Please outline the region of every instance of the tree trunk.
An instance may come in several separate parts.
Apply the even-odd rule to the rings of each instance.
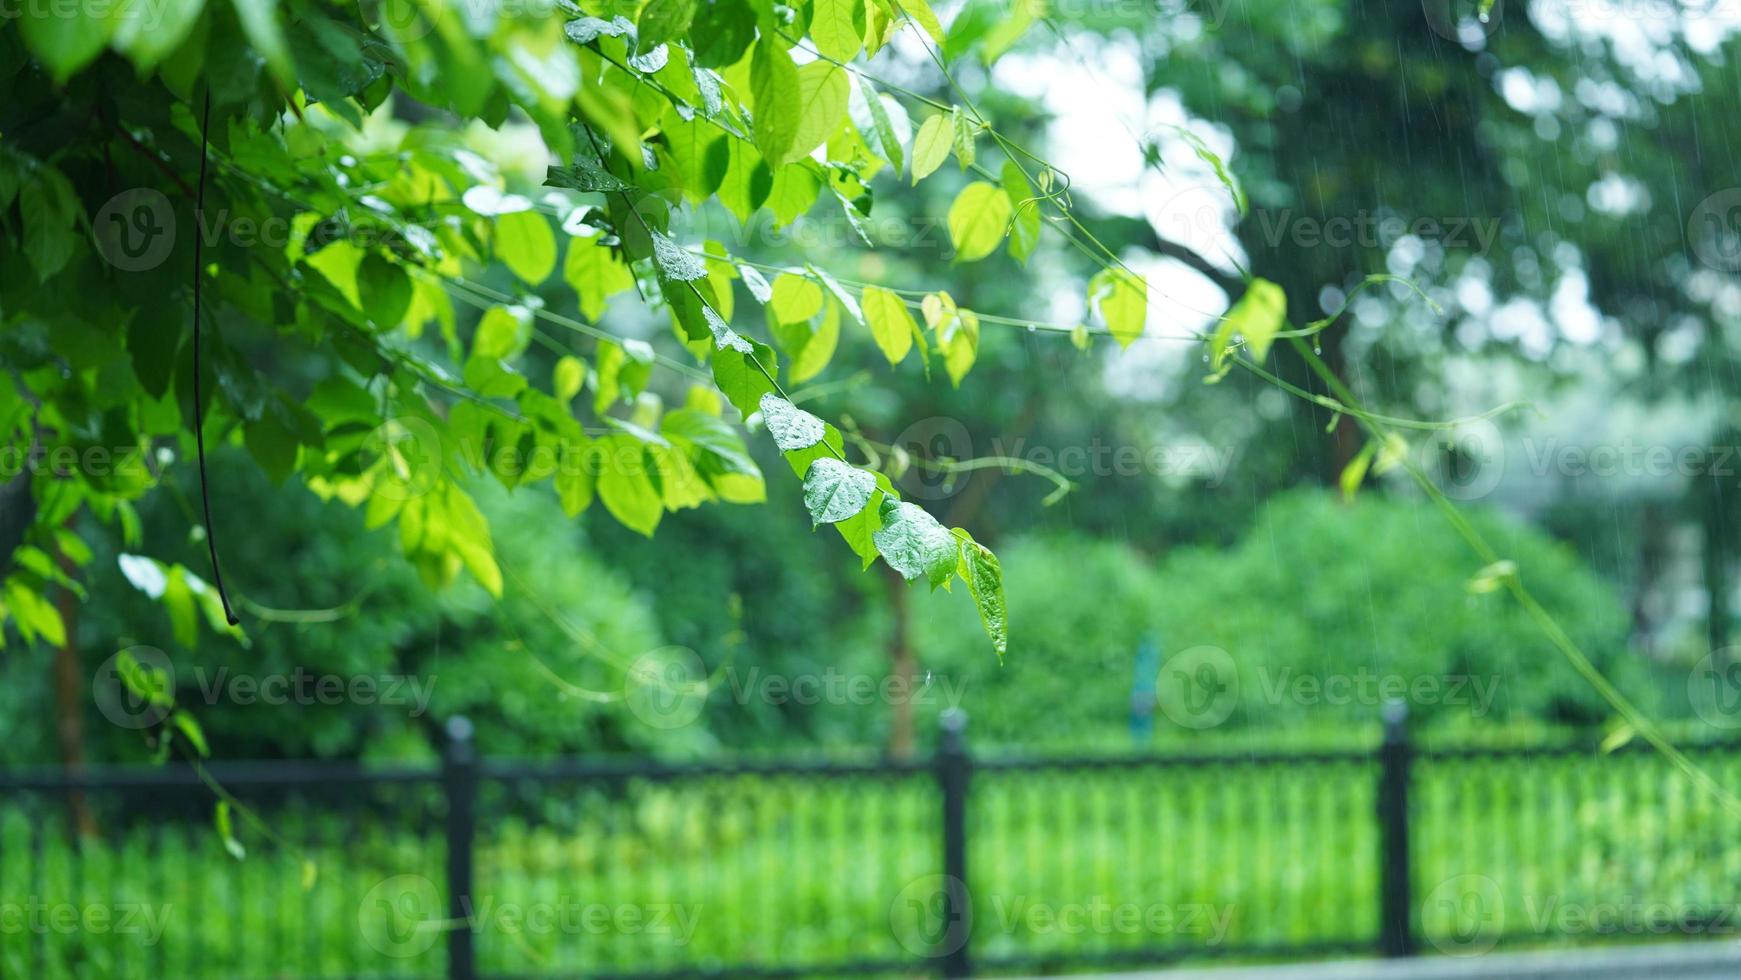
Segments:
[[[1708,599],[1707,629],[1709,651],[1718,655],[1729,646],[1729,533],[1726,509],[1727,502],[1715,480],[1707,477],[1703,519],[1703,576]]]
[[[70,589],[61,589],[58,601],[59,613],[64,625],[65,643],[55,650],[53,658],[53,679],[57,742],[63,767],[70,772],[82,771],[86,763],[84,723],[85,680],[77,648],[77,624],[78,600]],[[74,830],[80,838],[97,836],[97,825],[85,794],[75,790],[68,794],[69,813]],[[74,570],[71,562],[63,558],[61,564],[70,577]]]
[[[897,760],[911,759],[915,753],[915,726],[912,707],[912,681],[916,674],[916,663],[911,644],[911,616],[908,595],[909,586],[898,573],[885,565],[882,569],[890,598],[891,627],[890,640],[890,673],[900,681],[888,688],[899,693],[892,701],[887,749],[888,757]]]

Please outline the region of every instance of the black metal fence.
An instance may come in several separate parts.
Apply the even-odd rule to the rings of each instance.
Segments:
[[[960,715],[947,717],[933,758],[909,762],[688,764],[581,760],[515,764],[475,758],[468,725],[456,719],[439,769],[297,763],[215,766],[209,776],[264,826],[237,819],[234,845],[211,828],[212,789],[189,768],[0,773],[0,975],[11,976],[696,976],[966,975],[1209,959],[1295,958],[1336,954],[1479,953],[1498,946],[1732,933],[1741,884],[1741,834],[1720,804],[1654,752],[1568,746],[1506,750],[1416,749],[1394,718],[1381,745],[1367,751],[1035,759],[970,755]],[[1737,786],[1737,745],[1694,749],[1694,762],[1725,785]]]

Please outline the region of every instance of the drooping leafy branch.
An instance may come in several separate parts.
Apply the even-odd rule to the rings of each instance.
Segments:
[[[714,201],[745,222],[761,212],[787,224],[827,195],[855,227],[871,209],[870,179],[882,168],[928,175],[951,153],[972,167],[977,124],[953,107],[913,131],[906,109],[841,64],[877,52],[905,20],[939,30],[923,2],[823,0],[798,9],[767,3],[564,4],[535,10],[414,2],[367,6],[186,1],[31,10],[0,38],[0,72],[17,95],[0,115],[0,203],[10,258],[5,316],[8,383],[0,393],[0,423],[34,458],[71,449],[73,465],[30,467],[36,518],[7,575],[4,612],[28,639],[65,637],[47,591],[76,585],[55,559],[89,560],[66,523],[83,508],[119,526],[127,548],[140,545],[130,502],[154,484],[88,464],[93,450],[190,455],[202,443],[240,442],[275,479],[297,476],[318,493],[364,508],[370,526],[396,522],[405,554],[434,585],[467,570],[492,593],[502,588],[486,521],[462,486],[469,473],[488,473],[510,487],[549,479],[571,515],[598,499],[619,522],[651,534],[664,512],[705,502],[762,500],[761,474],[724,418],[722,399],[750,421],[812,417],[786,400],[775,347],[732,325],[737,281],[759,304],[792,384],[809,380],[829,363],[843,319],[869,330],[891,363],[936,351],[957,385],[975,360],[980,320],[939,292],[913,304],[878,286],[854,294],[816,265],[768,280],[711,245],[693,252],[673,222],[682,204]],[[1007,644],[996,561],[964,531],[949,532],[877,474],[850,463],[838,429],[788,426],[785,449],[817,523],[833,523],[866,564],[880,557],[908,579],[966,580],[1000,656]],[[963,261],[988,256],[1015,226],[1011,249],[1025,258],[1039,230],[1025,191],[977,180],[951,206],[947,223]],[[472,150],[449,119],[496,125],[528,119],[555,160],[539,192]],[[704,371],[593,325],[613,295],[632,290],[662,309]],[[660,366],[692,381],[683,407],[666,410],[647,385]],[[559,262],[581,316],[551,311],[539,297]],[[547,385],[523,374],[532,344],[559,355]],[[518,296],[484,285],[475,270],[495,262],[522,285]],[[591,337],[591,359],[539,329],[543,323]],[[164,590],[177,622],[207,591]],[[399,93],[399,115],[446,114],[409,127],[378,111]],[[453,300],[482,309],[468,336]],[[189,303],[203,291],[207,313],[191,332]]]

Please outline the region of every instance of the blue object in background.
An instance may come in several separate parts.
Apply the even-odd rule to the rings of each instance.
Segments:
[[[1154,717],[1157,701],[1157,686],[1159,659],[1159,639],[1150,633],[1140,642],[1135,660],[1130,703],[1130,732],[1133,743],[1140,746],[1151,741],[1154,728]]]

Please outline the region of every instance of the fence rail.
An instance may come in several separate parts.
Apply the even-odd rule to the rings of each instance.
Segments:
[[[1741,845],[1722,808],[1655,753],[1569,746],[1423,750],[1410,743],[1402,716],[1387,717],[1384,740],[1370,751],[1053,758],[981,757],[968,752],[964,717],[949,714],[932,758],[900,762],[659,763],[639,760],[498,761],[476,758],[467,722],[452,719],[441,766],[378,769],[345,762],[213,765],[206,774],[262,818],[280,840],[242,829],[249,855],[238,862],[204,821],[212,800],[200,774],[183,767],[0,772],[0,976],[677,976],[942,975],[1342,954],[1479,953],[1503,945],[1741,933]],[[1699,765],[1730,787],[1741,777],[1741,742],[1690,750]],[[75,794],[98,828],[80,836],[66,816]]]

